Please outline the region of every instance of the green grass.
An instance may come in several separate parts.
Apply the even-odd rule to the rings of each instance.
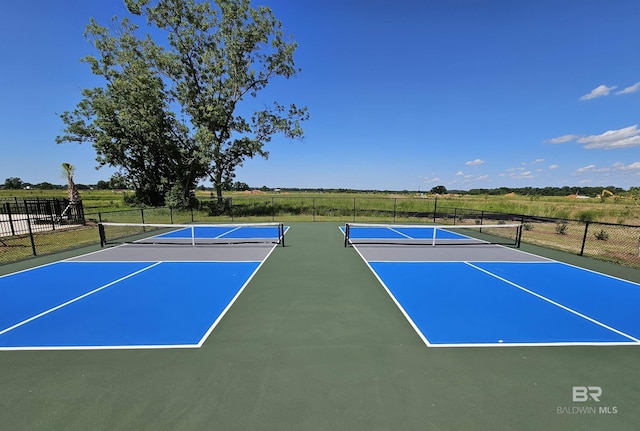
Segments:
[[[271,216],[271,205],[275,205],[276,213],[313,216],[314,204],[318,216],[334,217],[339,215],[344,217],[353,215],[354,199],[357,207],[356,215],[364,215],[378,211],[393,212],[394,208],[398,212],[420,212],[432,209],[434,204],[434,197],[429,195],[419,196],[412,194],[366,193],[295,193],[251,194],[236,192],[231,192],[224,195],[232,198],[238,212],[236,216],[242,217],[242,210],[264,208],[264,217]],[[626,224],[640,224],[640,209],[632,199],[623,197],[579,199],[564,197],[483,195],[476,196],[438,195],[438,207],[460,208],[558,218],[562,218]],[[134,194],[130,191],[92,190],[82,190],[81,195],[86,213],[131,209],[124,201],[124,196]],[[67,197],[66,190],[0,190],[0,198],[24,198]],[[195,196],[202,201],[209,201],[212,196],[210,192],[198,191]]]
[[[616,198],[598,199],[574,199],[562,197],[498,196],[462,196],[450,195],[435,197],[427,195],[376,193],[281,193],[267,194],[229,193],[224,196],[233,201],[233,213],[222,216],[210,216],[204,203],[211,199],[211,193],[199,191],[196,196],[202,203],[200,210],[172,210],[167,208],[137,209],[125,204],[124,195],[131,192],[117,192],[109,190],[86,190],[81,192],[87,220],[91,223],[99,221],[145,223],[189,223],[193,221],[202,223],[278,221],[297,222],[311,221],[362,222],[394,222],[427,223],[433,222],[433,210],[449,213],[449,219],[437,219],[442,223],[473,224],[479,221],[483,212],[509,213],[581,221],[640,224],[640,210],[631,199]],[[635,227],[606,233],[612,236],[605,241],[589,235],[585,253],[593,257],[636,267],[640,265]],[[533,224],[523,235],[523,241],[576,253],[580,253],[584,228],[582,223],[570,222],[571,228],[565,236],[554,231],[557,227],[554,222]],[[44,245],[37,244],[38,253],[49,253],[90,243],[92,234],[68,234],[58,232],[43,236]],[[31,254],[31,247],[27,237],[12,238],[12,247],[0,248],[0,262],[15,261]],[[66,197],[65,190],[0,190],[0,198],[16,197],[25,198]],[[491,223],[491,219],[484,219],[483,224]],[[467,218],[462,218],[460,213],[467,213]]]

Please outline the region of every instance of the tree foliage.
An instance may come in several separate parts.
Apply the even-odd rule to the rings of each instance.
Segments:
[[[10,177],[5,179],[4,186],[5,189],[22,189],[25,185],[21,179],[22,178],[16,177]]]
[[[138,27],[128,19],[114,19],[112,31],[92,20],[85,33],[99,52],[98,57],[85,57],[93,73],[106,79],[105,87],[83,90],[83,98],[74,111],[62,113],[66,134],[57,138],[58,142],[91,142],[96,150],[98,164],[116,166],[132,184],[141,203],[161,205],[170,191],[172,200],[185,201],[199,179],[209,177],[220,198],[224,185],[234,178],[236,169],[248,158],[269,156],[264,147],[278,132],[289,138],[300,138],[304,134],[299,123],[309,117],[306,108],[286,107],[275,101],[271,107],[240,115],[240,104],[249,97],[255,97],[277,76],[288,78],[298,73],[292,60],[297,44],[285,40],[280,23],[266,7],[251,8],[249,0],[216,0],[214,5],[208,1],[184,0],[124,0],[131,14],[145,16],[155,38],[164,33],[167,39],[157,42],[148,35],[143,39],[138,36]]]
[[[437,186],[436,186],[431,189],[430,193],[435,194],[446,194],[447,192],[447,190],[445,186],[441,185]]]

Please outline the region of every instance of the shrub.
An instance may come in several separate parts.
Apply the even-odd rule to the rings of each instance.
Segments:
[[[594,235],[595,236],[597,240],[605,241],[608,240],[609,236],[607,232],[605,230],[601,229],[599,232],[595,232]]]
[[[557,234],[561,235],[565,235],[567,234],[568,226],[566,222],[558,222],[556,225],[555,230]]]
[[[591,211],[581,211],[578,215],[578,220],[583,223],[587,222],[591,222],[595,220],[596,216],[595,212]]]

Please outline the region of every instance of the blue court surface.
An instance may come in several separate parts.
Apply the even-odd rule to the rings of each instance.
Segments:
[[[640,285],[573,266],[530,255],[517,250],[496,245],[460,247],[446,247],[386,246],[367,244],[354,244],[354,246],[422,339],[428,346],[447,347],[529,345],[637,345],[640,341],[640,320],[637,316],[640,308]],[[361,235],[374,236],[376,231]],[[465,256],[457,260],[451,256]],[[381,230],[380,235],[390,235]]]
[[[124,245],[71,259],[0,277],[0,350],[148,348],[179,348],[200,347],[217,324],[276,246],[261,244],[253,246],[180,246]],[[233,235],[243,238],[245,229],[234,229]],[[168,254],[170,259],[158,259]],[[202,231],[202,235],[212,234]]]

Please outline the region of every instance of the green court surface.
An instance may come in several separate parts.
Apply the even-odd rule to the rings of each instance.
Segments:
[[[285,247],[277,247],[200,349],[60,351],[0,351],[0,403],[2,430],[494,430],[635,430],[640,422],[640,346],[594,346],[430,348],[426,346],[354,249],[343,247],[341,234],[336,223],[291,223]],[[594,269],[638,281],[638,272],[599,263]],[[588,386],[600,388],[599,401],[574,401],[574,396]],[[569,257],[573,264],[589,263]],[[568,256],[558,254],[549,257],[560,259]]]

